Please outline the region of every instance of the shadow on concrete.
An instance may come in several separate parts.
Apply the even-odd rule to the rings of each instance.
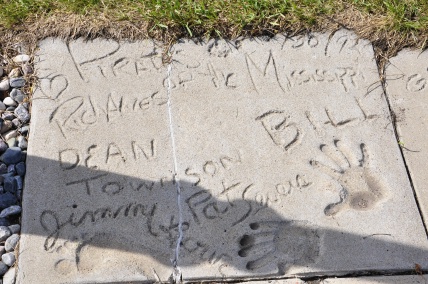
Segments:
[[[54,259],[54,271],[78,276],[76,284],[93,271],[108,271],[114,266],[139,269],[144,273],[156,276],[156,272],[147,271],[148,266],[156,269],[156,262],[172,269],[180,227],[180,219],[177,198],[177,185],[173,180],[173,175],[155,180],[142,179],[69,164],[62,165],[58,162],[29,155],[27,159],[28,168],[23,199],[23,220],[22,233],[28,240],[21,249],[20,269],[25,271],[31,262],[43,262],[44,257]],[[222,280],[252,279],[266,277],[274,278],[295,273],[308,277],[318,275],[337,275],[351,273],[364,274],[370,272],[396,272],[413,270],[416,263],[428,268],[428,250],[394,242],[394,236],[384,234],[364,236],[318,227],[309,220],[295,220],[285,219],[272,209],[257,202],[243,198],[231,198],[226,194],[214,197],[207,188],[181,181],[181,229],[183,233],[177,263],[183,273],[183,280]],[[29,251],[38,251],[37,255],[25,256]],[[33,236],[42,236],[33,242]],[[69,283],[75,283],[71,275]],[[144,167],[140,172],[144,177]],[[106,282],[111,281],[106,275]]]

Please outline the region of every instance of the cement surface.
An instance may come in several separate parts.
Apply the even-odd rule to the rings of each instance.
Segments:
[[[162,84],[166,73],[154,43],[144,42],[132,44],[101,41],[86,43],[79,41],[66,44],[57,40],[48,39],[42,42],[36,66],[41,85],[34,95],[32,112],[34,117],[27,160],[26,190],[23,205],[22,233],[20,267],[20,283],[94,283],[142,280],[167,280],[173,271],[171,266],[177,235],[175,225],[178,221],[177,199],[173,179],[173,162],[168,121],[166,91]],[[169,224],[169,228],[163,228],[160,224]]]
[[[399,138],[403,151],[412,179],[421,210],[425,220],[425,223],[428,227],[428,175],[426,169],[426,162],[428,159],[428,135],[426,130],[428,129],[428,86],[427,82],[428,76],[428,52],[403,50],[396,56],[390,59],[390,63],[385,70],[386,80],[386,91],[391,103],[391,106],[395,114]]]
[[[365,41],[356,41],[353,35],[340,31],[329,39],[328,35],[315,34],[311,37],[295,38],[291,39],[279,36],[267,42],[262,40],[246,40],[241,42],[197,44],[188,41],[175,45],[173,50],[172,89],[172,105],[179,176],[195,186],[182,189],[182,207],[191,209],[185,213],[185,221],[191,225],[184,235],[180,261],[183,275],[192,279],[247,277],[281,274],[292,275],[296,273],[337,273],[356,270],[414,267],[415,256],[427,265],[426,237],[393,131],[373,56],[372,47]]]
[[[293,38],[278,36],[270,40],[221,41],[196,44],[186,40],[173,46],[171,65],[162,65],[159,48],[152,42],[120,43],[103,41],[66,43],[50,39],[42,42],[36,67],[40,78],[40,87],[34,96],[32,125],[23,208],[22,240],[20,246],[19,283],[95,283],[144,280],[167,281],[172,274],[175,260],[184,280],[260,279],[281,275],[336,275],[365,270],[376,271],[413,269],[416,262],[427,269],[428,243],[394,134],[370,44],[345,31],[339,31],[331,37],[322,34]]]

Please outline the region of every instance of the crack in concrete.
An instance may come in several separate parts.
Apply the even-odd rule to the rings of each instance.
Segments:
[[[175,251],[175,255],[172,261],[173,266],[174,270],[172,277],[172,281],[175,283],[180,283],[182,277],[180,268],[178,264],[179,256],[180,245],[182,241],[183,235],[182,225],[183,221],[182,213],[181,198],[181,190],[180,179],[178,175],[178,167],[176,151],[174,131],[173,125],[171,101],[171,78],[172,66],[169,62],[167,69],[167,104],[169,120],[170,137],[171,137],[172,150],[174,165],[173,174],[174,178],[174,182],[176,186],[177,192],[177,199],[179,219],[178,228],[178,234]]]

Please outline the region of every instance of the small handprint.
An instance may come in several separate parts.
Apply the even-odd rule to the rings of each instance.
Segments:
[[[370,160],[368,151],[366,145],[363,143],[360,144],[361,158],[357,160],[349,154],[345,154],[344,148],[339,140],[334,140],[334,146],[326,145],[321,145],[320,149],[334,162],[335,166],[331,167],[323,164],[315,160],[311,160],[309,164],[330,176],[340,184],[342,188],[339,194],[340,201],[335,203],[329,204],[325,209],[324,213],[328,216],[333,216],[342,210],[352,209],[360,211],[365,211],[373,208],[378,203],[385,198],[386,192],[385,188],[379,176],[378,178],[370,167]]]

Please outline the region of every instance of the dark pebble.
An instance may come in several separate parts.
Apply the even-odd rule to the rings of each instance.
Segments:
[[[15,165],[16,172],[19,176],[23,177],[25,174],[26,170],[26,166],[24,162],[19,162],[19,163]]]
[[[9,221],[7,218],[0,218],[0,226],[10,226],[10,222]]]
[[[11,173],[4,173],[6,174],[2,174],[0,177],[1,178],[2,178],[1,184],[2,182],[3,184],[4,179],[10,177],[11,177],[15,176]]]
[[[14,205],[12,206],[11,206],[2,210],[0,213],[0,218],[5,218],[10,216],[19,214],[22,211],[20,206],[18,205]]]
[[[7,165],[3,163],[0,163],[0,175],[3,175],[7,173]]]
[[[17,192],[18,188],[17,180],[12,176],[13,177],[5,177],[4,182],[4,189],[7,193],[8,192],[15,194]]]
[[[13,125],[11,121],[7,120],[3,122],[3,125],[1,129],[0,128],[0,133],[3,134],[7,132],[8,131],[13,128]]]
[[[22,190],[18,190],[16,196],[18,200],[22,201]]]
[[[2,163],[0,163],[0,175],[6,174],[8,169],[8,166],[6,164]]]
[[[11,164],[15,164],[21,161],[22,161],[23,155],[21,148],[17,147],[10,147],[0,156],[0,160],[4,162],[4,163],[8,165]]]
[[[14,177],[16,181],[17,185],[17,189],[20,190],[24,189],[23,188],[23,182],[22,177],[18,175],[19,176],[16,176]]]
[[[10,106],[6,108],[6,111],[12,112],[15,111],[16,108],[14,106]]]
[[[5,264],[2,262],[0,262],[0,276],[2,276],[8,271],[9,267]]]
[[[27,155],[27,151],[25,150],[23,150],[21,154],[22,154],[21,159],[20,161],[23,162],[27,161],[26,160]]]
[[[8,166],[7,167],[7,173],[11,173],[14,174],[16,173],[15,166],[16,165],[12,164]]]
[[[7,192],[3,194],[0,194],[0,209],[4,209],[16,204],[17,204],[17,198],[12,194],[8,192]]]

